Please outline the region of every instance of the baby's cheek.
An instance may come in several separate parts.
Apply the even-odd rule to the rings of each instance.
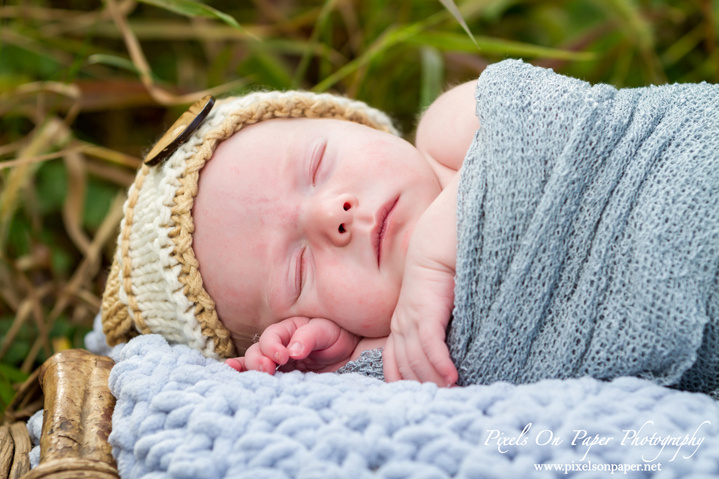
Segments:
[[[368,293],[357,300],[351,313],[357,330],[352,332],[361,336],[375,337],[388,335],[390,330],[390,325],[392,314],[396,305],[396,299],[391,296],[386,288],[381,290],[376,289],[372,292]]]
[[[328,261],[325,267],[329,273],[318,278],[318,297],[321,303],[318,308],[326,312],[327,317],[349,331],[360,336],[388,334],[391,315],[396,304],[396,293],[384,286],[378,274],[372,274],[359,268],[350,268],[339,261]]]

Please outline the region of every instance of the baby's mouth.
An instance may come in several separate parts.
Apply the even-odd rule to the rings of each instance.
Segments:
[[[389,221],[388,220],[399,198],[395,198],[387,203],[378,211],[377,220],[372,231],[372,239],[376,254],[378,267],[380,266],[383,242]]]

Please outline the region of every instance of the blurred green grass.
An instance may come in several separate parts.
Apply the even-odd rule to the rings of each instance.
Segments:
[[[418,114],[448,86],[476,78],[488,64],[513,56],[595,83],[606,82],[623,88],[670,82],[718,82],[717,23],[719,0],[468,0],[455,2],[474,40],[440,0],[296,0],[208,1],[205,5],[189,0],[8,0],[0,6],[0,413],[7,408],[20,384],[47,357],[63,347],[79,347],[97,312],[114,246],[123,195],[142,156],[192,100],[209,91],[217,95],[239,94],[263,88],[330,91],[358,98],[389,113],[411,141]],[[12,406],[4,420],[26,417],[31,411]]]

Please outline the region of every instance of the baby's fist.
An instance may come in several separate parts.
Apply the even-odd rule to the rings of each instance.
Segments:
[[[229,366],[239,371],[256,370],[273,374],[278,367],[284,366],[283,370],[295,369],[320,372],[336,369],[349,359],[360,338],[340,327],[335,323],[326,319],[314,318],[292,317],[270,326],[263,332],[258,343],[253,344],[246,352],[244,358],[235,358],[225,361]]]

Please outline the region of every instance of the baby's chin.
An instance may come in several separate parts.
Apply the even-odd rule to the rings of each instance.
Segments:
[[[390,327],[392,312],[388,314],[380,314],[359,322],[360,323],[357,328],[346,329],[350,332],[358,336],[366,338],[379,338],[388,336],[390,333]]]

